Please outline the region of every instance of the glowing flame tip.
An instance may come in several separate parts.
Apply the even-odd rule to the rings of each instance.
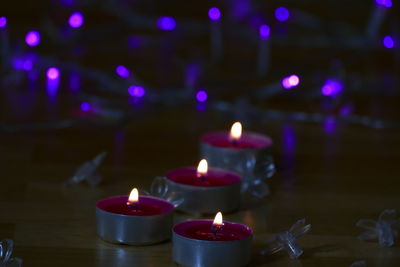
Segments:
[[[223,224],[223,220],[222,213],[220,212],[218,212],[215,217],[214,222],[213,220],[213,225],[219,226]]]
[[[198,175],[206,175],[208,171],[208,164],[206,160],[207,159],[203,159],[199,162],[197,170]]]
[[[137,203],[139,199],[139,195],[138,190],[137,188],[133,188],[129,196],[128,201],[130,203]]]
[[[233,140],[237,140],[240,139],[240,138],[242,134],[242,126],[240,122],[235,122],[232,126],[231,128],[230,135]]]

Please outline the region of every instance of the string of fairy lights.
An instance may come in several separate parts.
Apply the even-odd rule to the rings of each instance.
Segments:
[[[7,17],[0,14],[0,31],[2,63],[2,72],[11,75],[3,75],[2,84],[18,83],[17,72],[26,72],[28,76],[39,75],[45,73],[47,81],[46,86],[49,95],[56,95],[60,84],[60,77],[66,73],[71,73],[70,88],[78,87],[80,79],[86,79],[94,81],[97,85],[96,90],[128,97],[132,102],[145,101],[149,103],[164,103],[168,105],[174,105],[194,100],[201,104],[207,103],[207,108],[218,111],[235,114],[237,109],[244,106],[235,104],[246,102],[247,120],[254,118],[261,121],[271,119],[290,119],[296,121],[317,123],[335,120],[340,120],[376,129],[400,127],[400,122],[378,120],[371,117],[352,114],[351,109],[336,115],[319,113],[291,112],[261,108],[251,104],[251,99],[268,98],[294,89],[299,86],[303,78],[298,74],[294,73],[284,76],[279,80],[251,90],[255,93],[239,95],[234,103],[213,98],[209,94],[209,90],[218,90],[218,86],[200,86],[196,84],[196,78],[199,66],[189,66],[186,71],[186,76],[185,80],[180,88],[157,88],[133,75],[133,71],[126,65],[116,64],[114,73],[108,73],[102,70],[83,66],[78,63],[67,62],[35,52],[31,53],[20,53],[17,49],[10,45],[8,30],[8,24],[17,22],[9,21]],[[119,1],[104,1],[100,8],[114,14],[119,19],[126,21],[131,25],[147,28],[156,28],[161,31],[173,32],[179,27],[193,27],[205,31],[209,31],[211,42],[211,61],[221,60],[223,36],[220,22],[223,18],[223,13],[219,7],[210,7],[207,13],[209,22],[200,22],[193,20],[181,21],[171,16],[156,17],[140,15],[132,10],[124,10],[123,5],[119,5]],[[392,0],[376,0],[366,26],[365,34],[360,34],[354,39],[349,38],[348,43],[360,43],[365,41],[372,47],[379,48],[373,40],[380,40],[381,49],[398,50],[400,46],[398,38],[395,34],[387,34],[379,37],[383,22],[390,13],[392,6]],[[262,22],[257,25],[258,38],[250,39],[259,43],[257,66],[258,75],[266,75],[270,67],[270,53],[271,45],[274,41],[274,33],[271,26]],[[93,112],[103,115],[121,117],[126,112],[117,105],[108,105],[105,99],[87,92],[82,92],[81,97],[80,109],[84,112]],[[352,89],[340,75],[334,75],[325,78],[324,82],[314,89],[310,95],[318,95],[323,98],[340,99],[342,94]],[[73,119],[49,123],[22,125],[0,125],[0,129],[4,131],[17,131],[29,129],[62,128],[72,126]],[[86,20],[84,13],[74,1],[61,0],[61,4],[74,8],[68,17],[66,23],[70,29],[77,30],[85,26]],[[30,29],[24,36],[25,45],[32,50],[42,44],[42,35],[51,33],[37,29]],[[296,10],[283,6],[279,6],[273,11],[275,22],[285,22],[291,19]],[[305,24],[318,21],[312,14],[303,15]],[[128,39],[128,46],[136,46],[138,41],[133,37]],[[242,11],[237,9],[238,14]]]

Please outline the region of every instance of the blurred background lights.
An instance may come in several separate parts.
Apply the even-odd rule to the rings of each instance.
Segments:
[[[220,11],[217,7],[213,7],[209,9],[208,14],[208,15],[210,19],[216,21],[214,20],[218,20],[221,16],[221,12]]]
[[[7,21],[6,17],[2,16],[0,16],[0,28],[5,27],[7,25]]]
[[[287,21],[289,19],[290,15],[289,10],[287,8],[283,7],[279,7],[277,8],[276,8],[275,12],[275,16],[277,20],[283,22],[283,21]]]
[[[32,60],[28,59],[26,59],[25,61],[24,59],[23,65],[24,66],[22,66],[25,71],[29,71],[32,70],[33,66],[33,64]]]
[[[30,31],[26,34],[25,39],[25,41],[27,45],[32,47],[37,46],[40,42],[40,35],[38,31]]]
[[[128,88],[128,92],[131,96],[140,98],[144,96],[145,94],[146,93],[144,88],[140,86],[133,85]]]
[[[196,100],[199,102],[203,102],[207,101],[208,97],[207,92],[203,90],[199,90],[196,94]]]
[[[342,81],[341,83],[340,81],[333,79],[327,79],[321,89],[321,91],[322,95],[327,96],[334,96],[338,94],[342,91],[343,87]]]
[[[29,71],[33,69],[33,61],[30,59],[16,58],[12,60],[12,65],[15,69],[20,70],[22,70]]]
[[[392,1],[390,0],[376,0],[376,2],[377,4],[388,8],[392,7]]]
[[[87,102],[82,102],[80,106],[81,110],[84,111],[89,111],[90,107],[90,104]]]
[[[269,26],[264,24],[259,27],[259,35],[262,40],[267,40],[269,38],[270,34],[270,28]]]
[[[78,28],[82,26],[84,21],[83,15],[82,14],[78,12],[74,12],[69,18],[68,22],[71,27],[74,28]]]
[[[172,17],[160,17],[159,19],[158,17],[157,24],[158,28],[165,31],[169,31],[174,30],[176,26],[176,22],[174,18]]]
[[[48,79],[53,80],[55,80],[59,78],[59,70],[57,68],[53,67],[49,68],[47,71],[47,75]]]
[[[115,70],[118,75],[123,78],[128,78],[130,75],[130,71],[125,66],[121,65],[117,66]]]
[[[282,85],[284,88],[285,89],[292,89],[290,88],[295,87],[300,83],[300,79],[296,74],[295,76],[294,74],[287,77],[285,77],[282,81]]]
[[[394,47],[394,41],[392,37],[388,35],[387,37],[386,35],[383,39],[383,43],[384,47],[390,49]]]

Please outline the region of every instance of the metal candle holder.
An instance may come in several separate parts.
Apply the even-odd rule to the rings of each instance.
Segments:
[[[200,157],[207,159],[209,166],[232,171],[238,173],[243,178],[242,191],[245,191],[254,184],[258,184],[266,179],[271,177],[275,172],[275,168],[271,151],[271,146],[258,149],[259,148],[231,148],[216,146],[205,141],[212,135],[228,135],[224,132],[217,132],[204,135],[201,139],[200,146]],[[247,136],[256,139],[264,139],[272,144],[272,140],[265,136],[254,133],[247,133]]]
[[[180,265],[184,266],[193,267],[203,266],[212,267],[219,267],[223,266],[236,267],[248,265],[251,259],[252,234],[245,238],[240,240],[226,241],[211,241],[194,239],[186,237],[176,232],[176,227],[179,227],[180,224],[176,224],[173,229],[173,235],[172,239],[173,243],[173,260]],[[187,223],[186,221],[181,224]]]
[[[198,214],[213,214],[219,211],[227,213],[237,210],[240,205],[240,198],[241,182],[233,184],[221,186],[197,186],[178,183],[168,178],[168,172],[165,179],[169,191],[177,193],[183,197],[184,201],[176,209],[185,213]],[[225,170],[215,169],[213,170],[217,172],[223,172],[236,177],[240,180],[240,177],[236,174]]]
[[[166,201],[157,198],[152,198],[162,202],[165,205],[170,206],[169,212],[147,216],[136,216],[119,214],[106,211],[99,207],[102,201],[106,201],[109,199],[104,199],[99,201],[96,206],[97,231],[97,235],[104,240],[108,242],[121,244],[134,245],[147,245],[161,242],[170,238],[173,219],[173,213],[174,209],[173,205]],[[153,197],[140,197],[143,198],[151,198]]]

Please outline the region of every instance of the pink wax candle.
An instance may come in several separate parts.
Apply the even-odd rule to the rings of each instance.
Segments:
[[[97,207],[107,212],[112,213],[123,215],[134,216],[152,216],[161,214],[169,212],[173,207],[171,208],[172,204],[153,197],[143,196],[140,197],[140,204],[135,209],[130,207],[126,204],[129,196],[124,195],[122,196],[116,196],[104,199],[97,202]]]
[[[208,165],[206,160],[202,160],[197,169],[193,167],[180,168],[169,171],[166,175],[166,180],[169,187],[173,192],[178,192],[184,196],[184,202],[176,209],[190,213],[214,213],[220,210],[222,211],[229,212],[237,209],[240,203],[240,197],[241,177],[235,173],[220,169],[212,168],[208,169]]]
[[[172,222],[174,206],[169,202],[153,197],[143,196],[139,196],[136,188],[131,191],[130,196],[116,196],[100,200],[96,204],[97,234],[106,241],[114,243],[120,243],[134,245],[140,245],[156,243],[166,240],[170,237],[170,230],[172,226]]]
[[[273,142],[271,138],[265,135],[249,132],[242,133],[242,127],[240,123],[236,122],[232,127],[231,132],[225,131],[220,131],[208,133],[204,134],[201,138],[201,142],[205,143],[211,146],[222,148],[237,149],[263,149],[271,147]]]
[[[226,131],[221,131],[206,133],[200,139],[200,153],[209,163],[213,167],[229,170],[240,174],[244,182],[241,186],[246,186],[250,183],[258,183],[258,181],[271,177],[275,170],[271,154],[271,149],[273,142],[271,138],[263,134],[248,132],[242,133],[242,125],[238,122],[233,124],[230,132]]]
[[[243,266],[249,263],[251,256],[251,243],[253,232],[251,228],[245,225],[236,223],[222,221],[222,214],[218,212],[214,221],[210,220],[193,220],[180,223],[173,227],[173,259],[179,264],[186,266]]]
[[[189,238],[198,240],[213,241],[232,241],[245,239],[251,235],[251,229],[241,224],[233,223],[229,222],[225,222],[223,228],[214,235],[210,230],[212,228],[213,220],[192,220],[174,227],[174,231],[180,235]]]

